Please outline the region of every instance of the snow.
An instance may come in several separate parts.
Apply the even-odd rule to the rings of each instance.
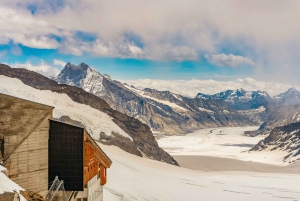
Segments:
[[[181,99],[183,98],[179,97],[179,95],[172,93],[173,96],[177,99],[181,101],[183,100]]]
[[[198,109],[201,111],[209,113],[214,113],[214,111],[206,109],[206,108],[199,107]]]
[[[266,111],[266,108],[263,106],[258,107],[257,109],[253,109],[256,111],[261,113]]]
[[[260,116],[258,116],[266,111],[266,108],[263,106],[261,106],[255,109],[245,110],[238,110],[237,112],[241,114],[242,115],[248,116],[250,120],[260,122],[258,123],[262,123],[260,119]]]
[[[4,170],[5,170],[7,169],[0,164],[0,172]]]
[[[101,131],[106,133],[106,135],[111,135],[111,131],[117,132],[121,135],[128,138],[132,140],[132,138],[113,122],[110,116],[100,111],[83,104],[75,103],[70,97],[65,94],[61,94],[57,93],[47,90],[39,90],[26,85],[19,80],[15,78],[11,78],[4,76],[0,75],[0,93],[1,93],[21,98],[55,107],[53,114],[53,118],[59,118],[65,115],[76,121],[82,122],[85,126],[88,132],[96,139],[98,139]]]
[[[0,190],[0,194],[3,194],[5,192],[13,192],[13,190],[17,190],[17,191],[21,190],[25,190],[11,180],[2,172],[1,171],[5,170],[5,168],[4,167],[0,165]]]
[[[14,190],[18,192],[18,194],[20,190],[25,190],[11,180],[4,174],[0,171],[0,194],[3,194],[5,192],[14,192]],[[26,199],[20,194],[19,193],[20,199],[20,201],[26,201]]]
[[[258,127],[222,127],[224,128],[201,129],[185,135],[179,136],[165,136],[157,140],[159,145],[159,146],[172,155],[194,155],[211,156],[235,159],[246,161],[249,161],[265,163],[281,165],[288,165],[282,160],[288,153],[284,151],[253,151],[249,152],[249,150],[261,140],[266,136],[261,136],[251,137],[243,135],[244,131],[258,130]]]
[[[80,87],[86,91],[91,93],[96,94],[104,90],[104,87],[102,83],[103,79],[103,77],[101,74],[94,70],[88,67],[86,77],[80,81]]]
[[[138,95],[148,99],[150,99],[168,106],[177,111],[178,110],[186,112],[188,110],[172,102],[164,100],[157,99],[152,97],[145,94],[146,93],[138,89],[130,87],[131,86],[125,85],[124,86]],[[176,97],[177,99],[179,98],[175,96],[177,95],[173,96]]]
[[[298,115],[299,117],[298,112],[296,112],[293,117],[292,120],[294,120],[296,116],[298,117]],[[298,122],[298,118],[297,119]]]
[[[197,201],[201,200],[208,201],[217,201],[221,200],[240,201],[240,200],[247,201],[260,200],[269,201],[286,200],[282,198],[290,200],[298,200],[300,196],[299,182],[300,184],[300,175],[292,174],[256,173],[250,172],[204,172],[187,169],[148,159],[135,156],[125,152],[118,148],[113,146],[107,146],[101,145],[102,148],[113,162],[112,166],[108,170],[108,178],[107,183],[104,187],[104,200],[109,201],[117,201],[121,200],[125,201],[136,200],[140,201],[144,200],[151,201]]]

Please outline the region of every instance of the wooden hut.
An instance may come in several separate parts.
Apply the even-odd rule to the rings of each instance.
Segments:
[[[52,181],[57,176],[64,181],[64,188],[68,195],[70,201],[101,201],[103,198],[103,186],[107,180],[107,173],[106,169],[110,167],[111,161],[98,145],[86,131],[83,127],[68,124],[53,120],[53,107],[14,97],[8,95],[0,94],[0,160],[6,168],[8,177],[23,188],[31,191],[38,192],[43,195],[46,195]]]
[[[56,121],[50,119],[49,146],[49,184],[57,176],[64,181],[64,187],[68,194],[72,197],[70,200],[83,201],[99,201],[103,199],[103,186],[107,180],[107,173],[106,169],[109,168],[112,162],[93,139],[85,130],[84,128]]]

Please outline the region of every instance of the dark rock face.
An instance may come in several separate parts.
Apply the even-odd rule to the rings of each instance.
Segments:
[[[271,151],[276,150],[286,151],[288,154],[284,157],[283,161],[291,160],[291,161],[299,159],[300,161],[300,122],[296,122],[298,123],[294,123],[288,124],[284,126],[274,128],[269,135],[269,136],[262,140],[249,151],[256,151],[267,150]]]
[[[76,121],[72,119],[68,116],[62,116],[58,119],[56,119],[57,121],[72,125],[83,128],[85,128],[83,124],[81,122],[77,121]]]
[[[88,105],[107,114],[112,117],[114,122],[127,133],[133,138],[133,142],[136,148],[139,150],[140,154],[136,153],[139,157],[142,153],[155,160],[164,161],[164,162],[177,165],[177,163],[170,155],[160,148],[155,140],[149,127],[138,120],[121,113],[121,112],[114,110],[103,100],[95,95],[87,92],[80,88],[63,84],[59,84],[55,81],[48,78],[35,72],[24,69],[11,68],[8,66],[0,63],[0,74],[9,77],[16,78],[20,80],[25,84],[37,89],[44,90],[50,90],[57,93],[66,94],[75,102]],[[130,150],[125,147],[121,147],[122,149],[127,151],[131,154]]]
[[[98,141],[102,144],[107,145],[113,145],[121,148],[122,150],[124,147],[124,150],[132,154],[142,157],[142,155],[138,150],[133,142],[129,139],[115,132],[112,132],[110,136],[108,136],[103,132],[101,132],[100,135],[100,137]]]
[[[81,64],[77,66],[68,63],[56,79],[59,83],[74,85],[81,88],[88,92],[92,93],[106,101],[113,109],[132,117],[136,118],[151,127],[153,130],[170,134],[182,134],[199,128],[225,126],[240,126],[257,125],[257,122],[254,122],[247,117],[230,108],[227,103],[222,100],[207,100],[196,98],[189,98],[166,91],[160,91],[149,89],[139,90],[135,88],[111,79],[108,75],[104,76],[90,68],[86,68],[86,64]],[[81,68],[80,77],[78,74],[78,68]]]

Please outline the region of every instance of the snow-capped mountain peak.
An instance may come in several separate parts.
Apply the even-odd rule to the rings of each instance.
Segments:
[[[276,101],[284,105],[290,105],[299,104],[300,102],[300,91],[299,91],[295,88],[289,88],[286,92],[280,93],[280,94],[273,97]]]
[[[78,65],[77,66],[68,62],[61,72],[54,80],[57,81],[57,82],[82,88],[86,91],[92,93],[98,93],[102,91],[103,91],[103,83],[102,83],[104,76],[98,72],[94,70],[86,64],[82,63]],[[111,78],[107,74],[105,77]]]
[[[235,111],[230,109],[227,104],[223,101],[193,99],[186,97],[167,91],[160,91],[152,89],[145,89],[141,90],[116,80],[112,80],[109,75],[103,75],[82,62],[79,66],[68,63],[59,75],[55,80],[59,83],[72,85],[78,87],[103,99],[114,109],[138,119],[146,124],[156,131],[161,132],[166,132],[172,134],[183,133],[189,130],[193,130],[201,127],[210,125],[214,126],[219,125],[252,125],[256,122],[253,122],[246,117],[240,115]],[[244,93],[241,88],[239,93]]]

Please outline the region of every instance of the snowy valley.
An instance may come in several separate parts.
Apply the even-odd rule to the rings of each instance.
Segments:
[[[67,117],[74,121],[81,123],[111,159],[113,163],[108,172],[109,177],[107,183],[104,187],[104,201],[120,200],[124,201],[139,200],[192,200],[225,200],[249,200],[300,200],[300,188],[296,184],[300,183],[300,168],[299,161],[300,155],[295,154],[298,148],[293,149],[291,154],[289,149],[281,150],[264,149],[259,145],[268,135],[245,135],[244,132],[254,132],[260,127],[254,124],[246,127],[219,127],[209,128],[209,123],[205,129],[199,129],[180,135],[169,135],[165,133],[153,132],[154,137],[149,135],[150,128],[146,126],[140,131],[129,126],[141,123],[134,118],[115,115],[103,102],[100,109],[95,109],[95,102],[80,102],[81,99],[68,94],[72,88],[66,85],[41,86],[32,83],[27,80],[12,78],[19,75],[14,72],[9,76],[0,75],[0,93],[44,104],[55,107],[54,112],[54,118],[59,119]],[[188,98],[168,92],[164,93],[152,89],[140,90],[127,85],[121,85],[139,96],[149,103],[155,102],[156,107],[168,105],[173,110],[180,113],[193,108],[195,105],[182,105]],[[208,115],[216,114],[216,110],[221,110],[220,114],[242,115],[246,120],[250,115],[253,120],[266,111],[263,106],[237,112],[228,107],[223,100],[216,101],[212,100],[202,107],[198,107],[198,110]],[[11,192],[15,189],[21,189],[0,172],[1,179],[0,184],[0,193],[6,191]],[[291,137],[297,143],[296,134]],[[84,93],[78,89],[74,88],[77,93]],[[258,150],[249,150],[258,145]],[[65,91],[54,91],[58,89],[69,89]],[[124,146],[118,146],[125,142],[129,143]],[[12,183],[7,186],[6,181]],[[177,161],[181,167],[176,166]],[[101,132],[106,135],[101,137]],[[48,78],[42,78],[48,82]],[[99,85],[97,89],[103,89]],[[163,98],[167,93],[168,97]],[[128,126],[123,126],[127,122]],[[298,131],[296,127],[293,131]]]

